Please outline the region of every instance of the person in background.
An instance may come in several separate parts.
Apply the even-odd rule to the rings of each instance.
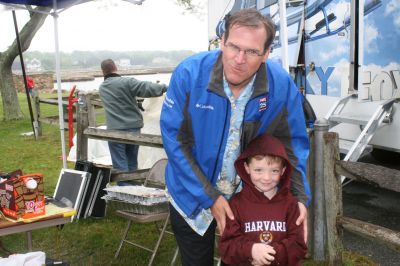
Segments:
[[[31,97],[34,97],[34,88],[35,86],[34,81],[30,76],[26,76],[27,85],[29,93]]]
[[[186,59],[177,66],[172,75],[161,112],[160,125],[163,143],[168,159],[165,177],[170,204],[170,216],[171,224],[180,252],[182,265],[213,265],[214,253],[215,230],[217,225],[220,233],[224,232],[226,219],[234,220],[235,218],[227,200],[239,189],[240,179],[236,174],[234,163],[240,153],[252,139],[267,132],[279,138],[285,146],[291,163],[295,168],[292,178],[291,188],[294,195],[299,201],[299,216],[295,224],[303,224],[306,240],[307,208],[311,197],[306,175],[306,166],[309,150],[309,142],[302,107],[301,96],[288,73],[278,64],[267,60],[270,52],[270,47],[275,37],[275,26],[269,18],[263,17],[256,9],[244,9],[226,18],[226,30],[221,40],[221,49],[197,54]]]
[[[296,220],[299,215],[298,202],[290,192],[290,181],[293,168],[289,161],[285,148],[278,139],[268,134],[264,134],[253,140],[246,148],[235,162],[235,168],[243,183],[243,189],[232,197],[229,203],[234,216],[234,220],[227,219],[225,229],[220,240],[219,248],[221,259],[225,265],[286,265],[295,266],[300,264],[307,251],[303,236],[303,227],[295,225]]]
[[[142,115],[138,103],[137,97],[142,97],[144,98],[161,96],[167,89],[167,85],[154,83],[147,81],[140,81],[131,77],[121,77],[117,72],[117,67],[112,59],[107,59],[101,62],[101,68],[103,73],[104,79],[99,89],[99,94],[103,104],[105,112],[107,129],[124,131],[128,132],[139,133],[144,124]],[[121,171],[133,171],[137,169],[138,165],[138,145],[120,143],[108,141],[108,144],[114,169]]]

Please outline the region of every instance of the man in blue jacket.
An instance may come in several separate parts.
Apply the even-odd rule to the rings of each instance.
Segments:
[[[160,124],[164,147],[169,158],[166,170],[166,182],[171,205],[170,212],[171,225],[180,250],[182,265],[213,265],[214,239],[216,226],[223,233],[226,219],[235,219],[227,201],[240,187],[240,180],[237,176],[234,167],[234,162],[240,153],[252,139],[261,134],[268,133],[277,137],[284,143],[291,162],[295,169],[292,179],[292,191],[299,201],[300,216],[297,221],[297,225],[306,225],[306,208],[310,200],[310,191],[306,176],[306,163],[309,151],[309,144],[305,124],[300,94],[286,71],[280,66],[267,60],[270,50],[270,46],[275,36],[275,25],[253,8],[239,11],[228,18],[225,25],[226,30],[221,41],[221,50],[206,52],[195,55],[183,61],[173,73],[162,109]]]

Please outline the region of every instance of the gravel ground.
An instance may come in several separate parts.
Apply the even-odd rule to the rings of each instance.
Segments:
[[[343,188],[343,199],[344,215],[353,218],[379,225],[393,230],[400,231],[400,197],[399,193],[395,193],[390,191],[371,187],[360,183],[353,182]],[[389,248],[385,245],[356,235],[348,232],[344,231],[344,245],[346,249],[354,251],[369,257],[380,265],[391,266],[400,265],[400,253]]]
[[[343,207],[344,215],[353,218],[379,225],[396,231],[400,231],[400,193],[373,187],[365,184],[352,182],[343,188]],[[369,257],[379,265],[386,266],[396,266],[400,265],[400,252],[397,252],[378,242],[363,238],[354,234],[344,231],[344,245],[346,249],[354,251]],[[371,156],[365,156],[362,161],[370,163],[375,162]],[[387,167],[400,169],[400,164],[398,163]]]

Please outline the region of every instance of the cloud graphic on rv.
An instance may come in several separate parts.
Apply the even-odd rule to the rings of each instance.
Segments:
[[[333,5],[329,10],[328,15],[330,11],[331,12],[334,13],[337,18],[336,19],[336,20],[329,24],[334,29],[341,27],[346,18],[350,16],[350,3],[343,1],[339,1],[338,3]]]
[[[322,51],[320,54],[321,59],[326,62],[335,57],[336,58],[341,55],[348,53],[349,49],[350,48],[346,45],[331,45],[333,46],[332,49]],[[336,59],[335,60],[336,62]]]
[[[391,0],[387,5],[385,9],[384,15],[386,16],[392,13],[395,13],[400,11],[400,1],[398,0]]]
[[[391,0],[388,4],[385,9],[384,15],[386,16],[393,15],[393,23],[397,28],[400,27],[400,0]]]
[[[330,96],[334,96],[339,97],[341,94],[341,90],[348,86],[349,67],[349,63],[347,59],[345,58],[341,58],[334,66],[335,69],[332,74],[329,81],[328,94]]]
[[[378,42],[377,44],[377,39],[380,38],[378,34],[378,30],[376,26],[375,26],[373,22],[367,22],[365,25],[364,41],[365,41],[364,45],[365,47],[365,51],[368,53],[378,53],[379,51]]]

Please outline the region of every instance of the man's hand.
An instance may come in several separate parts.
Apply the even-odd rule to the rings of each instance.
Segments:
[[[303,223],[304,236],[304,240],[307,245],[308,233],[308,228],[307,213],[307,209],[303,203],[299,202],[298,203],[300,214],[297,220],[296,221],[296,225],[301,225],[299,224]]]
[[[223,196],[219,196],[212,206],[211,207],[211,212],[213,216],[216,220],[217,224],[220,234],[222,234],[224,230],[226,223],[226,217],[227,215],[229,219],[234,220],[234,216],[228,202]]]
[[[168,88],[168,87],[166,84],[165,86],[162,90],[162,94],[163,93],[167,92]],[[159,84],[159,81],[158,82]]]
[[[265,243],[254,243],[252,247],[251,254],[253,259],[252,264],[253,265],[270,265],[273,260],[274,262],[274,256],[276,252],[272,246],[264,244]]]

